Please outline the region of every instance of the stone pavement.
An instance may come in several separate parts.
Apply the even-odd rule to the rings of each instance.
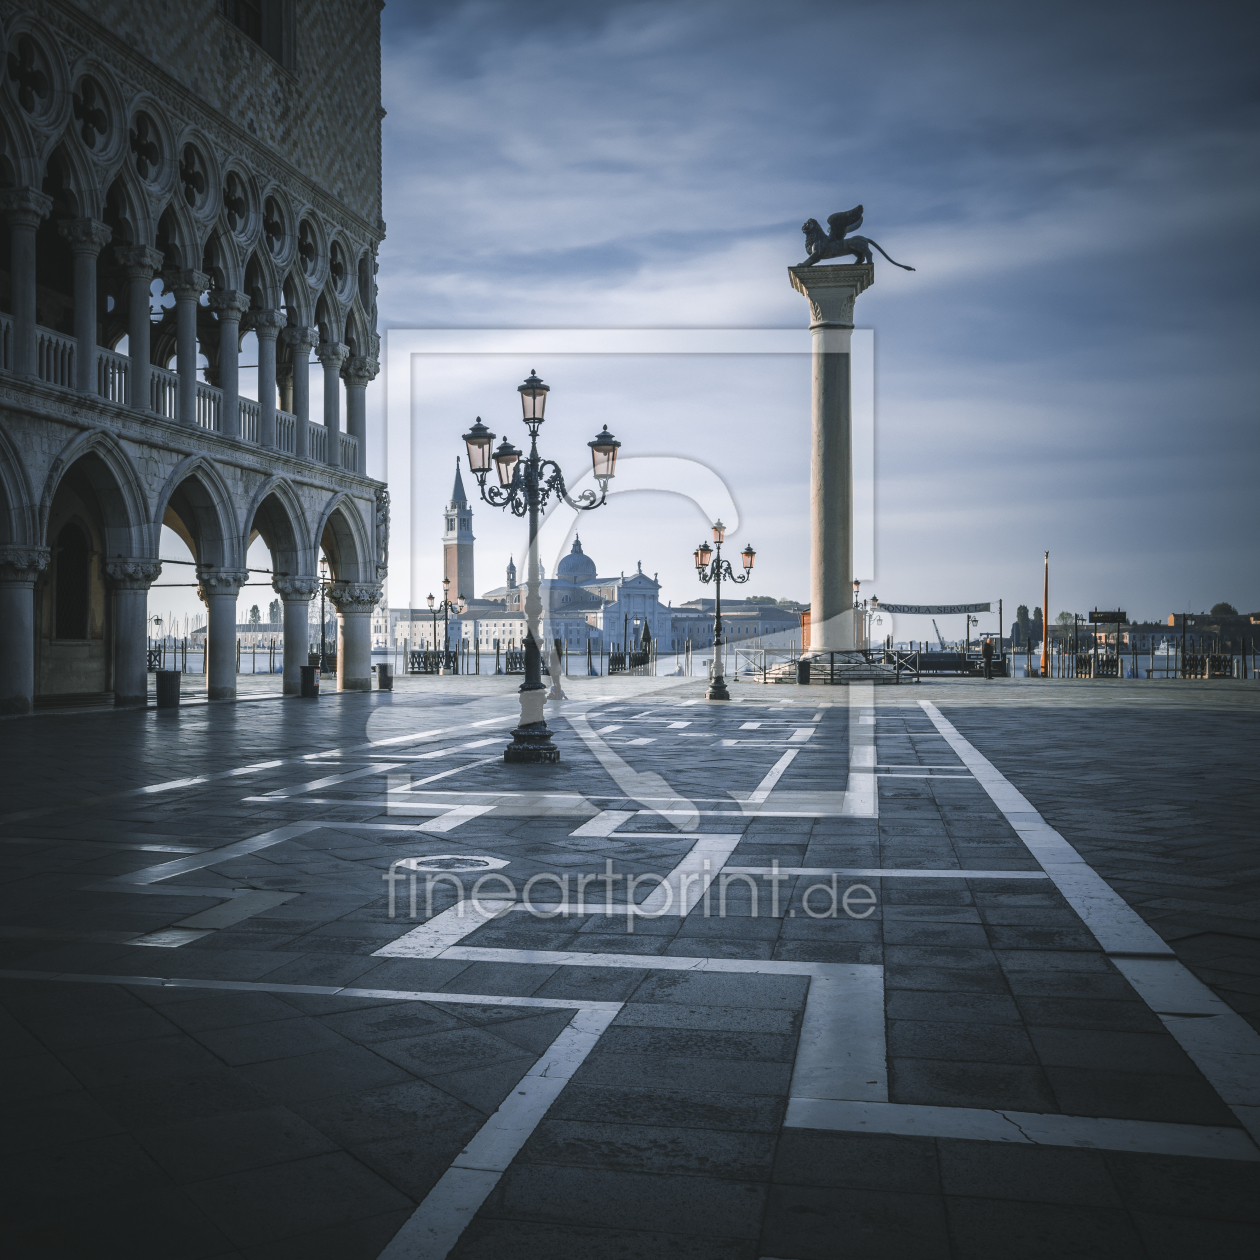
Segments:
[[[1260,1243],[1257,1040],[1256,685],[1243,683],[952,681],[894,688],[735,688],[736,702],[710,705],[692,679],[572,679],[556,728],[560,767],[505,767],[498,755],[516,711],[513,678],[398,678],[396,692],[254,699],[169,712],[96,711],[5,722],[0,999],[6,1064],[4,1204],[8,1255],[277,1258],[677,1257],[681,1260],[822,1260],[829,1257],[1254,1256]]]

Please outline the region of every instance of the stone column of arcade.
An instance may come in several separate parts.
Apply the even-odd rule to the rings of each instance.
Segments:
[[[292,410],[296,418],[295,449],[294,454],[301,458],[310,458],[309,423],[309,365],[310,351],[318,342],[316,329],[300,326],[288,326],[280,335],[290,347],[292,364]]]
[[[248,570],[218,569],[212,566],[198,565],[198,594],[207,608],[206,664],[207,694],[208,699],[234,699],[236,695],[236,648],[237,600],[240,588],[248,579]]]
[[[19,188],[0,191],[0,207],[6,212],[11,235],[10,309],[13,319],[12,371],[18,375],[35,377],[38,373],[36,319],[36,235],[40,222],[51,212],[52,198],[32,188]]]
[[[274,449],[278,446],[276,416],[276,349],[277,337],[286,322],[284,312],[277,310],[258,310],[249,315],[250,325],[257,335],[258,359],[259,441],[264,448]]]
[[[197,428],[197,312],[201,294],[209,288],[210,278],[200,271],[185,269],[165,273],[164,280],[176,299],[177,357],[176,367],[179,380],[177,418],[181,424]]]
[[[357,440],[356,466],[350,470],[364,476],[366,469],[366,387],[378,375],[380,366],[377,358],[365,356],[354,356],[347,361],[344,371],[346,386],[346,420],[347,434]]]
[[[341,468],[340,445],[340,371],[349,353],[349,346],[338,342],[321,342],[316,352],[324,370],[324,423],[327,429],[325,461],[330,467]]]
[[[22,715],[32,712],[34,695],[34,585],[49,564],[50,552],[47,548],[23,546],[0,546],[0,715]]]
[[[128,281],[128,335],[130,366],[129,390],[131,406],[142,413],[151,411],[150,289],[154,273],[163,261],[163,253],[147,246],[115,247],[115,254]]]
[[[856,297],[874,282],[872,264],[789,267],[790,283],[810,302],[812,342],[812,430],[810,484],[811,515],[810,620],[810,656],[832,651],[853,651],[857,646],[852,587],[853,496],[852,471],[851,340]]]
[[[381,586],[373,584],[345,582],[331,583],[330,598],[338,613],[337,690],[371,691],[371,613],[383,594]]]
[[[308,664],[310,646],[309,607],[311,599],[318,593],[319,584],[318,577],[274,577],[272,586],[283,602],[283,695],[299,695],[301,686],[301,667]]]
[[[219,377],[221,393],[220,431],[223,436],[240,437],[239,396],[239,370],[240,320],[249,307],[248,296],[236,290],[220,290],[211,291],[208,300],[210,308],[216,312],[219,329]]]
[[[147,591],[162,571],[159,560],[137,558],[108,560],[105,570],[113,591],[114,603],[114,693],[116,706],[147,704],[148,693],[147,630]]]
[[[76,388],[83,393],[97,393],[97,262],[100,251],[112,238],[111,228],[91,218],[59,221],[58,232],[68,243],[73,256],[74,278],[74,325],[76,341]]]

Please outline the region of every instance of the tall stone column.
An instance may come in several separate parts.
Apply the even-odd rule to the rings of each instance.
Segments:
[[[338,612],[339,643],[337,657],[337,690],[371,691],[371,612],[383,596],[380,585],[334,581],[331,585],[330,598]]]
[[[318,593],[319,582],[317,577],[275,577],[272,582],[273,588],[283,601],[283,695],[300,695],[301,674],[300,667],[308,664],[310,638],[309,623],[309,601]]]
[[[316,352],[324,371],[324,424],[328,431],[327,435],[326,464],[340,468],[340,371],[350,352],[347,345],[337,342],[320,342]]]
[[[131,406],[142,413],[151,411],[150,381],[151,377],[150,312],[150,288],[154,274],[163,262],[163,253],[147,246],[115,246],[115,254],[128,281],[128,332],[130,367],[130,390]]]
[[[114,592],[114,690],[116,706],[147,705],[148,684],[147,679],[147,593],[150,586],[161,573],[161,562],[153,559],[129,558],[106,561],[105,571]]]
[[[236,608],[239,591],[248,579],[248,571],[223,569],[200,565],[197,569],[199,596],[207,608],[207,633],[206,656],[207,695],[209,699],[234,699],[236,695]]]
[[[52,198],[32,188],[17,188],[0,192],[0,207],[5,211],[11,232],[10,301],[13,320],[13,370],[16,375],[37,376],[36,293],[36,233],[40,223],[51,211]]]
[[[812,430],[810,484],[811,516],[810,623],[810,656],[831,651],[853,651],[856,645],[852,586],[853,495],[852,474],[851,337],[856,297],[874,282],[872,264],[789,267],[791,284],[810,301],[812,338]]]
[[[111,239],[113,232],[104,224],[91,218],[61,221],[58,226],[60,234],[68,241],[73,256],[74,276],[74,323],[76,342],[76,387],[80,392],[96,394],[97,390],[96,362],[97,358],[97,262],[100,251]]]
[[[208,299],[210,308],[216,312],[219,329],[219,373],[221,396],[220,432],[225,436],[240,437],[239,397],[239,368],[240,322],[249,305],[248,295],[234,290],[213,290]]]
[[[276,403],[276,344],[278,335],[286,322],[284,312],[277,310],[258,310],[250,313],[249,322],[257,337],[258,353],[259,442],[264,448],[277,448]]]
[[[48,548],[14,545],[0,546],[0,715],[22,715],[32,711],[34,697],[34,585],[49,564],[50,552]]]
[[[309,363],[311,349],[317,344],[318,338],[316,330],[308,327],[289,326],[280,334],[290,347],[292,367],[292,410],[296,420],[295,455],[302,458],[310,458],[308,428],[310,408]]]
[[[347,433],[357,440],[357,464],[353,471],[363,475],[366,468],[366,387],[379,373],[380,363],[375,357],[353,356],[347,362],[344,369],[346,388]]]
[[[191,427],[197,427],[197,311],[202,293],[209,288],[210,278],[203,273],[190,269],[168,272],[163,279],[176,298],[177,367],[179,381],[177,417],[179,422]]]

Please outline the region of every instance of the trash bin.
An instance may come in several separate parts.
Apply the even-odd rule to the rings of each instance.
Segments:
[[[809,685],[810,681],[810,667],[808,659],[802,658],[797,660],[797,683],[800,685]]]
[[[156,707],[161,708],[178,708],[180,703],[180,686],[181,672],[176,670],[156,670]]]
[[[378,684],[378,690],[392,690],[392,666],[388,663],[379,663],[374,668],[377,674]]]
[[[302,698],[319,698],[319,684],[320,678],[318,665],[305,665],[299,667],[301,675],[300,694]]]

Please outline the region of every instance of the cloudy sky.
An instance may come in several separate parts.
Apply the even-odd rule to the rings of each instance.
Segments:
[[[1118,606],[1143,617],[1225,601],[1260,610],[1256,531],[1257,439],[1257,18],[1246,4],[774,3],[414,3],[392,0],[384,12],[385,240],[380,265],[380,323],[389,328],[805,328],[807,312],[784,270],[804,257],[801,221],[864,203],[866,233],[915,273],[876,260],[876,285],[858,302],[858,324],[876,330],[877,594],[898,603],[987,599],[1039,605],[1042,551],[1052,551],[1052,612]],[[753,592],[807,599],[808,370],[696,360],[694,372],[650,357],[585,360],[579,373],[560,355],[536,364],[490,355],[417,421],[419,506],[432,505],[432,566],[440,579],[440,514],[463,427],[479,413],[501,434],[519,423],[514,387],[533,365],[554,387],[548,453],[580,469],[589,435],[607,418],[628,452],[703,460],[727,482],[760,560]],[[604,571],[657,570],[675,603],[698,594],[688,558],[703,524],[696,506],[674,495],[630,495],[582,521],[582,537]],[[496,513],[478,510],[478,586],[487,587],[519,537]],[[897,635],[919,637],[927,627],[905,621]]]

